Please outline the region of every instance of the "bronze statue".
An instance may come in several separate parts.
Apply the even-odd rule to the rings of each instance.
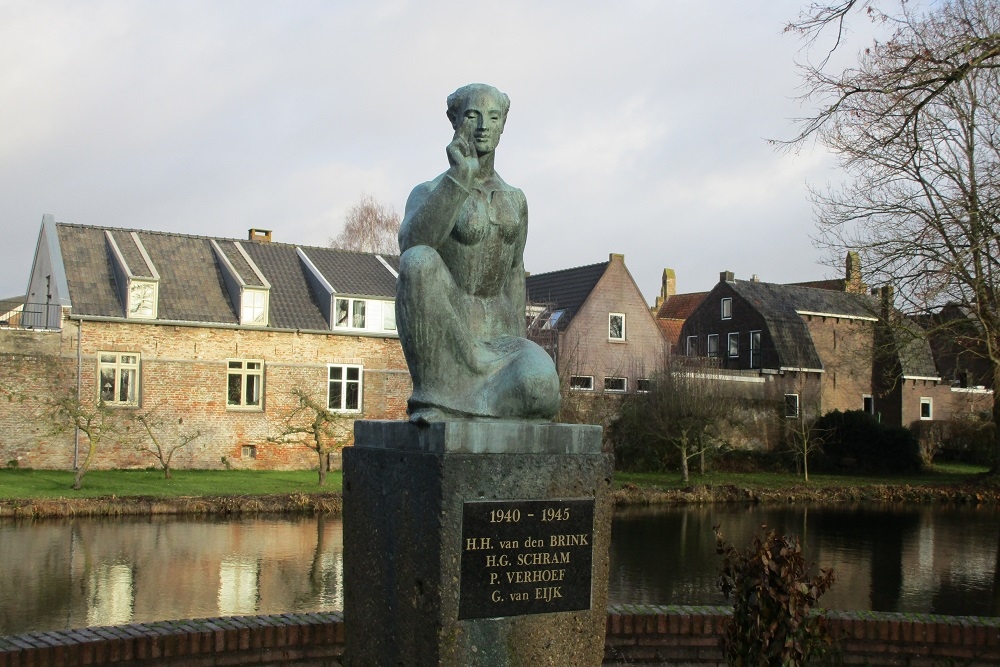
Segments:
[[[399,236],[401,257],[396,306],[398,331],[415,389],[407,404],[411,421],[440,421],[452,419],[511,419],[550,420],[557,413],[560,401],[558,377],[553,362],[543,349],[525,338],[525,277],[523,255],[527,231],[527,203],[522,191],[505,183],[494,169],[495,153],[509,109],[509,97],[491,86],[470,83],[448,97],[448,113],[455,135],[446,150],[450,168],[433,180],[416,186],[409,196]]]

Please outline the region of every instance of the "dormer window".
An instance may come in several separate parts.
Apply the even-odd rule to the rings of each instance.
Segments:
[[[732,298],[727,297],[721,299],[721,319],[727,320],[732,318]]]
[[[366,301],[362,299],[337,298],[335,304],[335,317],[334,328],[343,328],[364,329],[366,325]]]
[[[128,288],[128,301],[127,314],[128,318],[145,319],[155,319],[157,314],[158,289],[155,281],[130,280]]]
[[[241,300],[241,324],[252,326],[267,326],[268,322],[268,292],[264,290],[244,288]]]

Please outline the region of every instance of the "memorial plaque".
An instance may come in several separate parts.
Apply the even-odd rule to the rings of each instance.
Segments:
[[[465,502],[463,510],[459,619],[487,618],[591,609],[591,596],[593,528],[595,501],[591,499],[493,501]]]

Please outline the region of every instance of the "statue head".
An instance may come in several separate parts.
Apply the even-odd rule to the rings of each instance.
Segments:
[[[467,117],[476,117],[486,121],[486,125],[492,125],[492,128],[481,128],[481,132],[477,133],[477,146],[481,153],[490,152],[495,148],[504,127],[510,104],[509,97],[494,87],[486,84],[474,83],[462,87],[447,97],[447,115],[453,128],[457,130]]]

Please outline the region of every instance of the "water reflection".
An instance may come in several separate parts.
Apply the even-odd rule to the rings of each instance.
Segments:
[[[323,517],[275,518],[229,521],[175,518],[98,520],[84,519],[0,524],[0,635],[20,632],[191,617],[333,610],[342,608],[342,525]]]
[[[343,608],[343,534],[341,521],[320,516],[229,520],[177,518],[0,522],[0,634],[191,617],[337,610]],[[809,560],[838,570],[839,580],[823,599],[825,607],[844,609],[1000,616],[1000,510],[991,508],[891,507],[853,506],[760,508],[729,505],[688,508],[637,508],[617,511],[613,523],[609,596],[612,603],[723,604],[715,583],[718,564],[712,526],[720,523],[727,538],[743,546],[761,523],[801,536]]]
[[[728,505],[687,508],[652,508],[628,509],[616,512],[612,534],[610,597],[613,603],[688,604],[724,604],[715,584],[718,559],[714,554],[713,525],[720,524],[727,539],[743,547],[761,524],[800,536],[808,559],[821,567],[832,567],[838,571],[838,581],[822,600],[824,606],[841,609],[1000,616],[1000,582],[997,575],[1000,552],[1000,511],[994,508],[887,507],[840,505],[824,507],[741,507]]]

